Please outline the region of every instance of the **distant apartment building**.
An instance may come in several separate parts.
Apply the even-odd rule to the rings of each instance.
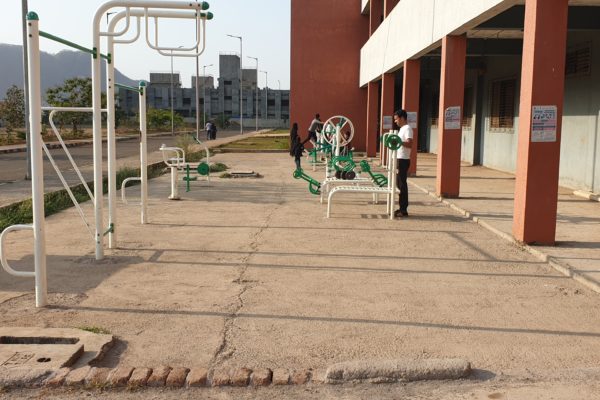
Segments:
[[[199,76],[199,98],[200,116],[205,111],[207,119],[215,119],[223,116],[233,122],[238,122],[240,115],[240,84],[239,79],[240,57],[236,54],[223,54],[219,58],[219,75],[216,88],[213,76]],[[268,88],[259,89],[257,85],[257,69],[242,69],[243,102],[242,106],[244,125],[250,128],[255,126],[257,114],[259,128],[289,127],[289,90],[276,90]],[[179,73],[150,73],[150,78],[147,89],[147,107],[158,109],[171,109],[171,87],[173,87],[173,107],[175,112],[191,122],[196,118],[195,86],[196,76],[191,77],[190,88],[182,87],[181,77]],[[136,115],[139,106],[137,93],[122,90],[118,94],[119,106],[128,116]]]

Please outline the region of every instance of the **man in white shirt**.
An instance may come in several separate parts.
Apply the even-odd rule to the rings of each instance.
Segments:
[[[394,113],[393,119],[396,125],[400,128],[399,135],[403,143],[397,153],[397,165],[398,169],[397,184],[400,191],[399,200],[400,208],[394,212],[396,217],[408,217],[408,192],[407,177],[410,164],[411,151],[413,139],[413,131],[407,121],[407,112],[404,110],[399,110]]]

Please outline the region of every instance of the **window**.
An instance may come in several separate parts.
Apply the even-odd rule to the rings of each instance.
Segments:
[[[228,80],[225,80],[224,83],[224,85],[232,85],[232,81]]]
[[[232,100],[232,96],[224,96],[224,99],[227,100]]]
[[[589,76],[591,72],[591,44],[588,42],[570,48],[567,50],[566,59],[566,68],[565,72],[567,77],[582,76]]]
[[[281,100],[281,106],[284,107],[289,107],[289,100],[285,99],[287,100]]]
[[[183,101],[183,105],[188,105],[188,107],[191,103],[191,99],[189,98],[184,98]]]
[[[271,100],[273,99],[269,100],[268,101],[268,106],[275,106],[275,100]]]
[[[491,86],[490,122],[490,129],[511,129],[514,127],[515,107],[516,79],[506,79],[493,82]]]
[[[469,130],[472,128],[473,104],[473,88],[474,87],[470,86],[465,88],[464,92],[463,111],[462,125],[463,129]]]

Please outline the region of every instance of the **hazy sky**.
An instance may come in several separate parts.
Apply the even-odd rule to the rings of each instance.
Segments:
[[[277,89],[279,79],[282,89],[289,89],[290,31],[290,0],[209,0],[211,10],[215,15],[215,19],[207,23],[207,45],[205,53],[201,56],[200,65],[215,64],[206,70],[207,75],[218,76],[218,57],[221,52],[239,52],[239,40],[227,37],[226,33],[243,37],[244,67],[255,67],[255,61],[246,56],[259,57],[259,70],[267,71],[269,87]],[[40,18],[40,29],[65,38],[87,47],[91,47],[92,37],[91,25],[96,9],[108,0],[28,0],[29,10],[37,12]],[[165,57],[148,48],[142,35],[135,44],[117,45],[115,52],[117,57],[116,68],[132,79],[148,79],[149,72],[170,72],[170,57]],[[0,43],[22,44],[21,11],[21,0],[1,0],[3,6],[0,15]],[[190,20],[167,20],[160,24],[160,45],[176,47],[180,45],[191,47],[195,42],[195,29],[194,22]],[[174,58],[174,70],[181,73],[183,85],[188,88],[191,84],[191,76],[195,74],[195,58]],[[41,50],[56,54],[67,47],[41,37]],[[259,73],[259,87],[265,86],[265,74]],[[106,17],[101,28],[106,28]],[[131,31],[135,31],[134,23]]]

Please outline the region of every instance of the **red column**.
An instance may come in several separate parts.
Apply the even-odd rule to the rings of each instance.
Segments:
[[[380,138],[383,134],[391,129],[385,129],[384,124],[384,116],[392,117],[394,112],[395,88],[395,73],[387,73],[382,75],[381,90],[381,110],[379,122],[379,132]]]
[[[380,26],[383,15],[383,6],[384,8],[383,0],[370,0],[370,35],[372,35],[377,29]]]
[[[517,168],[515,187],[515,202],[513,226],[513,234],[516,239],[526,243],[555,244],[560,152],[561,127],[564,96],[566,40],[567,34],[568,0],[527,0],[526,5],[522,69]],[[554,123],[550,121],[534,128],[533,121],[539,121],[536,117],[555,114]]]
[[[384,0],[384,16],[387,17],[400,0]]]
[[[417,125],[413,129],[414,138],[412,146],[410,167],[408,172],[410,176],[415,176],[417,171],[418,128],[418,117],[420,101],[420,73],[421,67],[420,59],[415,60],[406,60],[404,64],[403,91],[402,108],[409,113],[417,113]]]
[[[442,49],[439,122],[438,145],[437,179],[436,190],[438,195],[451,198],[459,196],[460,188],[461,147],[462,127],[462,109],[464,98],[464,90],[467,36],[462,36],[445,36],[442,41]]]
[[[366,149],[368,157],[375,157],[377,152],[377,123],[379,118],[378,111],[379,82],[369,82],[367,89],[367,116]]]

